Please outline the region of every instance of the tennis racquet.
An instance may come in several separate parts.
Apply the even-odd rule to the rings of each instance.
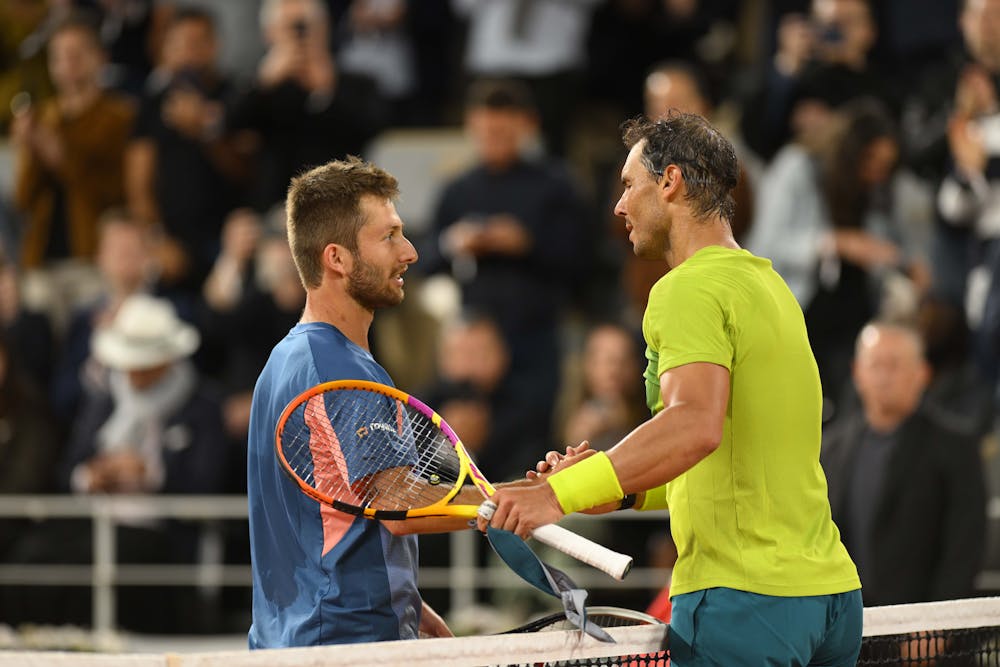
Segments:
[[[446,516],[475,519],[479,504],[452,504],[468,478],[486,499],[496,490],[474,464],[455,432],[437,413],[413,396],[390,386],[362,380],[343,380],[323,383],[304,392],[291,401],[282,412],[276,428],[275,448],[280,465],[303,492],[316,500],[348,514],[389,521],[421,517]],[[604,547],[554,524],[536,528],[532,537],[600,570],[621,581],[631,568],[632,558]]]

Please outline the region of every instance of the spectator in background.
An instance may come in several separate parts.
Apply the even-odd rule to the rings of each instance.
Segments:
[[[63,461],[63,485],[79,493],[122,492],[210,493],[218,490],[226,465],[218,400],[202,385],[190,358],[201,341],[196,328],[181,321],[169,301],[143,294],[133,294],[119,308],[110,324],[94,333],[92,348],[96,360],[111,370],[106,393],[90,395],[75,425],[67,458]]]
[[[580,360],[582,381],[572,383],[570,391],[575,397],[566,414],[561,432],[561,442],[573,444],[587,439],[593,449],[604,450],[616,443],[648,417],[649,413],[641,393],[642,357],[635,334],[619,324],[607,323],[594,326],[587,334]]]
[[[905,222],[896,220],[887,188],[898,160],[898,141],[894,123],[880,104],[863,99],[845,107],[827,135],[813,145],[791,144],[782,150],[760,180],[753,232],[747,244],[752,253],[771,259],[805,311],[807,325],[823,383],[824,397],[835,403],[845,386],[854,341],[862,326],[882,308],[890,285],[904,285],[911,295],[899,309],[916,308],[911,294],[926,289],[930,281],[923,248],[915,247],[907,233]]]
[[[828,479],[831,508],[845,544],[857,564],[865,606],[886,605],[972,597],[984,549],[986,498],[984,472],[976,440],[953,426],[952,421],[920,403],[931,376],[920,335],[909,327],[876,322],[865,326],[858,338],[852,376],[861,400],[862,410],[832,425],[824,436],[821,460]]]
[[[731,57],[737,44],[734,35],[741,4],[735,0],[608,0],[599,4],[594,13],[588,40],[588,91],[590,98],[615,103],[614,118],[632,117],[643,111],[642,91],[645,77],[655,63],[669,59],[690,63],[715,74],[728,74],[732,69]]]
[[[10,354],[10,359],[19,369],[22,374],[29,378],[43,394],[47,391],[52,371],[52,357],[54,349],[54,337],[50,320],[47,316],[26,306],[22,298],[22,286],[17,265],[0,251],[0,335],[5,337]]]
[[[471,81],[486,78],[509,78],[518,80],[529,87],[537,105],[546,151],[555,156],[566,156],[569,135],[580,94],[586,62],[586,42],[592,13],[599,0],[576,0],[572,2],[557,0],[456,0],[454,6],[458,16],[468,22],[464,61],[464,71]]]
[[[947,135],[951,168],[939,187],[937,201],[940,218],[944,223],[935,239],[935,265],[941,267],[935,279],[943,292],[964,303],[974,342],[973,353],[988,382],[995,384],[1000,373],[1000,225],[1000,180],[997,176],[1000,154],[1000,96],[997,85],[1000,74],[1000,0],[967,0],[960,17],[960,24],[971,59],[960,72],[954,96],[954,107],[948,122]]]
[[[797,136],[805,136],[820,129],[828,120],[830,111],[851,100],[861,97],[875,97],[888,104],[892,99],[891,86],[870,64],[869,55],[876,42],[877,30],[869,0],[813,0],[809,16],[793,13],[784,15],[778,24],[778,49],[744,99],[741,123],[742,135],[757,155],[769,162],[781,147]]]
[[[860,100],[843,107],[843,131],[827,149],[821,182],[821,192],[830,224],[829,234],[820,242],[816,292],[806,307],[806,320],[826,394],[835,396],[845,388],[854,340],[866,321],[879,313],[897,316],[913,316],[919,295],[930,286],[930,270],[926,260],[926,249],[917,246],[907,228],[907,221],[899,219],[893,206],[889,186],[899,160],[899,139],[895,124],[881,105]]]
[[[62,453],[46,402],[36,386],[13,365],[12,352],[4,335],[0,331],[0,456],[4,462],[0,475],[0,494],[33,494],[50,492],[55,489],[55,476],[52,470],[52,461],[57,460]],[[31,524],[27,519],[0,519],[0,559],[4,558],[8,550]]]
[[[169,14],[173,9],[173,4],[160,2],[156,0],[97,0],[87,3],[94,5],[99,14],[99,32],[108,54],[107,82],[115,88],[136,97],[141,95],[147,78],[154,66],[154,55],[157,51],[156,45]]]
[[[166,2],[154,1],[158,12],[162,11],[166,19],[175,11],[190,7],[198,7],[212,12],[215,22],[219,45],[216,65],[240,87],[248,85],[255,79],[258,64],[265,51],[265,46],[260,34],[260,9],[264,0],[241,0],[237,2],[228,2],[216,0],[170,0]]]
[[[414,46],[409,33],[407,22],[410,2],[406,0],[349,0],[345,12],[336,28],[336,57],[340,71],[373,79],[376,84],[379,95],[388,102],[391,114],[390,122],[394,125],[405,124],[418,85]]]
[[[993,429],[995,417],[994,389],[983,377],[970,352],[970,334],[964,310],[961,306],[937,294],[932,293],[925,296],[918,308],[915,321],[924,343],[926,358],[931,368],[932,376],[923,400],[941,414],[948,414],[955,427],[977,439],[983,438]]]
[[[94,300],[79,307],[72,315],[60,348],[50,394],[54,411],[67,426],[72,421],[85,393],[97,391],[107,386],[106,369],[90,355],[93,333],[111,324],[120,307],[131,295],[155,290],[154,280],[156,269],[149,229],[131,218],[125,209],[111,209],[101,216],[96,263],[102,282],[102,291]]]
[[[533,462],[540,447],[545,447],[548,424],[530,403],[533,399],[531,389],[520,384],[510,373],[511,356],[510,351],[496,322],[487,313],[467,311],[444,325],[439,335],[436,376],[432,384],[421,392],[421,396],[438,410],[467,444],[480,467],[497,480],[520,477]]]
[[[493,317],[502,332],[511,355],[511,376],[523,388],[532,417],[528,421],[542,429],[521,434],[529,441],[550,436],[554,398],[558,390],[560,367],[559,326],[569,305],[572,291],[586,265],[586,255],[593,241],[587,210],[572,178],[558,163],[528,155],[526,148],[537,132],[537,117],[527,88],[513,81],[483,81],[471,88],[466,108],[465,127],[475,147],[477,163],[445,186],[434,216],[434,225],[427,246],[421,250],[421,269],[431,273],[449,270],[460,285],[463,306]]]
[[[0,331],[0,454],[4,462],[0,477],[0,493],[40,493],[54,490],[55,476],[52,472],[52,461],[57,460],[60,454],[59,441],[55,436],[46,402],[31,378],[18,368],[13,357],[16,351],[11,348],[4,334]]]
[[[196,295],[217,253],[223,218],[238,200],[241,185],[247,177],[247,150],[224,126],[224,106],[233,94],[230,82],[215,66],[218,45],[213,15],[201,9],[189,8],[175,11],[165,29],[158,70],[151,79],[152,88],[143,98],[134,134],[127,153],[128,203],[133,217],[158,229],[157,253],[163,283],[187,295]]]
[[[342,72],[331,53],[329,15],[325,4],[317,0],[265,0],[261,12],[261,23],[268,49],[259,67],[255,85],[233,112],[230,121],[234,127],[251,130],[256,134],[259,147],[257,180],[254,190],[255,206],[262,211],[282,202],[290,179],[306,168],[349,155],[362,155],[366,146],[385,125],[387,110],[371,79]]]
[[[238,460],[245,460],[251,400],[255,382],[272,349],[300,319],[306,294],[297,273],[285,231],[284,207],[278,207],[269,214],[264,224],[251,209],[238,209],[229,215],[223,230],[222,249],[204,286],[203,295],[206,311],[203,319],[206,343],[216,361],[213,369],[223,392],[223,416],[230,448]],[[233,465],[226,487],[233,492],[246,492],[245,465]]]
[[[21,259],[32,294],[38,294],[47,311],[51,310],[57,326],[61,326],[71,308],[98,286],[93,261],[97,243],[98,216],[105,208],[124,203],[123,155],[135,113],[128,101],[101,88],[99,76],[106,57],[94,26],[80,15],[71,15],[55,27],[48,42],[49,71],[57,95],[37,108],[33,105],[20,109],[12,125],[12,137],[19,150],[14,202],[26,216]]]
[[[178,319],[170,302],[138,293],[122,303],[110,325],[94,334],[93,353],[98,362],[110,369],[108,390],[88,396],[74,426],[67,451],[58,467],[60,488],[80,494],[211,493],[220,491],[228,465],[218,399],[202,383],[190,359],[200,342],[196,329]],[[117,531],[118,563],[194,562],[198,537],[192,526],[140,519],[133,522],[125,520]],[[129,630],[161,633],[192,629],[200,619],[185,590],[124,587],[118,591],[120,624]],[[92,552],[90,526],[74,521],[51,521],[41,525],[14,548],[10,557],[14,562],[51,563],[88,563]],[[26,588],[6,592],[6,621],[88,624],[90,619],[89,596],[76,589],[41,592]]]

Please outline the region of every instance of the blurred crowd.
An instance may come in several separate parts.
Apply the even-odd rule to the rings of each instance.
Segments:
[[[0,183],[0,452],[2,493],[243,493],[250,394],[270,349],[298,319],[304,299],[284,233],[283,192],[299,170],[350,154],[368,157],[391,132],[448,128],[465,134],[471,159],[440,179],[425,220],[405,220],[421,258],[407,275],[408,303],[375,319],[373,350],[399,384],[439,409],[493,479],[517,478],[547,450],[584,440],[607,448],[646,417],[640,323],[648,289],[667,267],[634,259],[621,221],[612,214],[624,152],[617,126],[638,113],[656,117],[674,108],[707,116],[734,142],[741,164],[735,235],[744,248],[773,260],[802,306],[824,387],[826,422],[834,427],[871,414],[866,398],[893,395],[899,364],[879,367],[892,377],[871,391],[871,376],[857,377],[860,332],[875,319],[916,332],[919,355],[929,366],[915,401],[941,425],[936,443],[947,452],[971,442],[984,452],[951,481],[971,489],[987,475],[1000,363],[1000,0],[8,0],[0,4],[0,137],[9,158]],[[135,522],[120,558],[193,559],[197,539],[179,526]],[[971,512],[941,512],[941,544],[963,543],[973,576],[987,549],[977,495]],[[0,532],[0,559],[35,563],[52,557],[53,533],[14,523]],[[608,537],[643,563],[670,564],[656,526]],[[962,593],[965,582],[943,590],[897,592],[882,598],[895,603]],[[72,533],[61,562],[87,562],[88,535]],[[8,620],[32,620],[26,600],[0,596]],[[86,622],[86,601],[62,606],[63,620]],[[231,559],[246,558],[245,536],[230,535]],[[162,630],[186,615],[165,611],[151,626]],[[872,480],[859,492],[885,491],[889,484]],[[850,446],[838,464],[852,471]],[[914,342],[900,334],[897,352]]]

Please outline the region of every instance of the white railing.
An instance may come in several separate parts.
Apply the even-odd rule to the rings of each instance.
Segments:
[[[240,495],[167,496],[118,496],[0,495],[0,518],[24,518],[36,521],[71,518],[92,521],[92,565],[42,564],[0,564],[0,586],[39,585],[92,587],[92,621],[95,634],[108,635],[116,628],[114,586],[135,585],[197,586],[210,588],[251,585],[250,569],[244,565],[226,565],[222,563],[218,532],[210,530],[203,531],[202,559],[190,565],[164,564],[119,564],[116,558],[115,526],[122,521],[133,521],[138,517],[152,519],[168,518],[206,522],[206,528],[221,520],[247,520],[247,497]],[[481,567],[477,565],[479,550],[489,547],[479,533],[470,530],[451,534],[449,567],[421,567],[420,584],[422,589],[449,589],[451,609],[463,608],[475,602],[476,588],[513,588],[525,586],[509,569],[499,566]],[[664,584],[668,575],[663,569],[635,568],[624,582],[615,582],[602,573],[582,565],[565,568],[579,585],[589,588],[611,587],[655,589]],[[615,515],[615,519],[666,521],[666,512],[630,513]],[[607,519],[574,516],[564,522],[570,527]]]
[[[0,495],[0,518],[22,518],[37,521],[61,518],[92,520],[93,552],[92,565],[36,564],[0,564],[0,586],[39,585],[89,585],[93,588],[92,617],[94,633],[99,636],[111,635],[116,627],[114,587],[128,585],[170,585],[216,588],[223,586],[251,586],[250,567],[243,565],[226,565],[222,562],[219,532],[209,529],[221,520],[246,521],[248,500],[243,495],[168,496],[32,496]],[[116,563],[115,528],[120,521],[134,521],[138,516],[151,519],[169,518],[205,522],[203,545],[199,562],[188,565],[137,565]],[[461,609],[475,602],[476,588],[517,588],[525,585],[514,573],[502,566],[477,566],[479,550],[489,548],[480,534],[470,530],[450,535],[450,566],[420,568],[421,589],[449,589],[451,609]],[[667,570],[652,568],[635,568],[623,582],[614,581],[599,571],[582,565],[564,567],[580,586],[590,589],[610,588],[655,590],[664,584],[668,576]],[[627,521],[665,521],[667,512],[623,512],[597,517],[574,515],[563,522],[568,528],[586,531],[588,522]],[[976,584],[982,590],[1000,590],[1000,571],[983,571]],[[993,498],[987,510],[991,522],[1000,519],[1000,499]]]

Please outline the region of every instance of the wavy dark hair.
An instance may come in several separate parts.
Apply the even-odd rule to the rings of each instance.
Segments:
[[[701,116],[672,110],[664,117],[655,121],[644,117],[636,117],[625,122],[622,127],[623,142],[630,149],[640,142],[645,141],[640,158],[643,165],[650,174],[659,179],[670,164],[678,166],[683,174],[687,198],[696,216],[706,218],[717,214],[732,225],[735,217],[736,206],[733,192],[737,184],[739,171],[738,163],[733,146],[720,132]]]

